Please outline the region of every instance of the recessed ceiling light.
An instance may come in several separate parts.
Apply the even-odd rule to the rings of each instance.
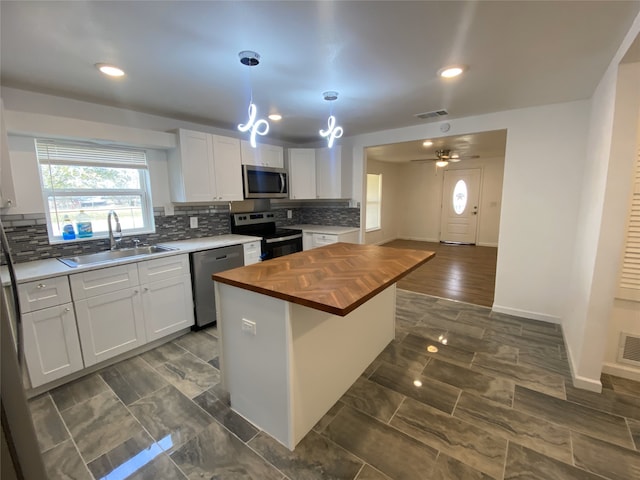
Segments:
[[[424,141],[422,145],[426,147],[432,146],[433,144],[433,142],[429,140],[425,141]]]
[[[445,78],[452,78],[458,76],[463,73],[466,69],[466,67],[462,65],[453,65],[444,68],[438,71],[438,76]]]
[[[101,63],[94,64],[98,70],[102,73],[108,76],[115,77],[120,77],[125,75],[123,70],[115,66],[107,64]]]
[[[279,121],[282,119],[282,115],[273,113],[275,114],[269,114],[268,118],[273,121]]]

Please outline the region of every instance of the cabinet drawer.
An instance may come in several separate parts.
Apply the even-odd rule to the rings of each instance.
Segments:
[[[315,247],[336,243],[338,242],[338,236],[330,234],[314,234],[313,241]]]
[[[135,263],[75,274],[70,276],[71,288],[74,300],[84,299],[107,293],[113,292],[134,286],[139,285],[138,270]]]
[[[252,242],[243,244],[244,260],[244,265],[250,265],[259,262],[261,254],[261,242],[259,241]]]
[[[71,295],[67,276],[63,276],[43,280],[20,284],[18,288],[21,311],[25,313],[67,303],[71,301]]]
[[[145,261],[138,263],[138,272],[140,284],[143,284],[189,274],[189,259],[187,254],[166,257]]]

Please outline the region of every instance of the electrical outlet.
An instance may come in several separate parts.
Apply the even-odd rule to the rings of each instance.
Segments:
[[[287,210],[287,219],[292,219],[292,210]]]
[[[198,217],[190,217],[190,228],[198,228]]]
[[[242,331],[248,334],[256,336],[256,323],[253,321],[243,318],[242,321]]]
[[[164,205],[164,212],[165,216],[173,216],[174,214],[174,208],[173,204],[169,203]]]

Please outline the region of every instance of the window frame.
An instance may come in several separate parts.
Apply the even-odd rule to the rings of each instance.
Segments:
[[[94,231],[92,237],[79,238],[76,231],[76,238],[72,240],[63,239],[61,230],[60,235],[55,235],[53,226],[56,220],[49,204],[50,197],[56,198],[67,197],[106,197],[140,196],[140,207],[144,227],[129,229],[122,228],[122,237],[155,233],[155,222],[153,212],[150,177],[146,150],[123,146],[105,146],[82,142],[36,138],[34,140],[36,151],[36,158],[45,215],[48,238],[50,244],[56,244],[104,239],[108,238],[108,231]],[[97,168],[104,167],[111,168],[134,169],[138,171],[140,188],[88,189],[69,188],[59,189],[46,187],[42,167],[47,165],[67,165],[88,168]],[[115,153],[120,152],[129,152],[144,156],[144,162],[132,163],[131,165],[115,160],[111,161],[102,159],[100,161],[90,160],[83,161],[76,159],[70,160],[43,158],[39,155],[39,145],[53,145],[65,147],[80,147],[88,150],[93,149],[105,151],[111,150]],[[118,206],[108,208],[117,212]]]
[[[382,187],[383,173],[367,173],[366,189],[365,196],[365,232],[370,232],[377,231],[382,229]],[[378,177],[378,184],[377,201],[369,201],[369,176],[374,176]],[[369,220],[369,216],[367,213],[370,206],[377,206],[377,216],[378,222],[376,226],[368,227],[367,224]]]

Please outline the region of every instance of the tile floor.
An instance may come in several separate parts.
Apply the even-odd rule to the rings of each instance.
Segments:
[[[213,329],[188,334],[172,342],[33,399],[31,405],[43,456],[52,479],[253,479],[268,480],[355,479],[359,480],[476,479],[640,479],[640,383],[603,375],[604,390],[600,395],[571,387],[562,334],[557,326],[491,313],[489,309],[399,290],[397,302],[397,337],[293,451],[289,451],[231,411],[219,386],[217,330]]]

